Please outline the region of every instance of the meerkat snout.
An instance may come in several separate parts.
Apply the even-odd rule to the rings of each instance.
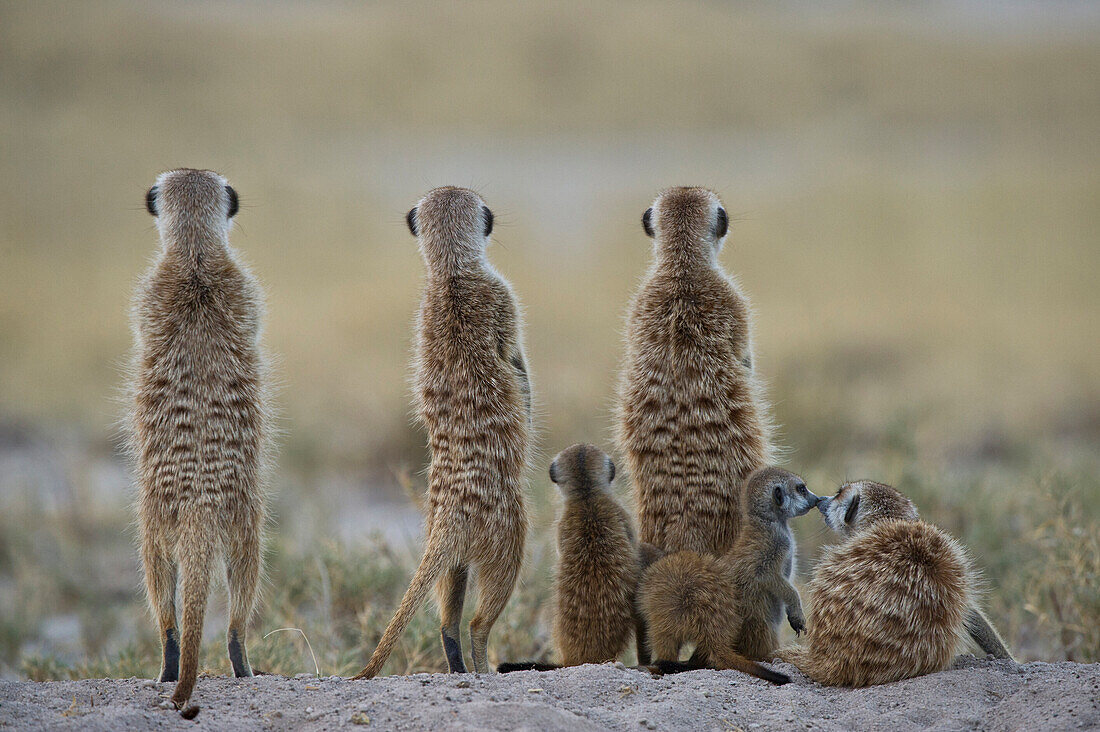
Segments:
[[[795,474],[789,474],[785,476],[779,476],[773,487],[773,500],[778,509],[790,518],[802,516],[820,503],[821,498],[809,491],[803,479]]]

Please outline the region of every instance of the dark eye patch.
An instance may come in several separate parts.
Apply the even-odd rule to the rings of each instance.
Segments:
[[[857,512],[860,501],[860,496],[857,494],[851,502],[845,514],[844,521],[846,524],[850,524],[854,518]]]
[[[483,205],[482,207],[485,223],[484,236],[489,237],[493,229],[494,219],[493,214],[489,208]]]
[[[782,486],[776,486],[773,491],[773,495],[776,505],[782,505],[783,501],[783,490]]]
[[[642,217],[642,222],[644,231],[650,238],[654,238],[654,231],[652,225],[652,220],[653,208],[647,208]]]
[[[722,238],[728,233],[728,215],[724,208],[719,207],[717,214],[717,219],[715,231],[716,238]]]
[[[418,236],[418,229],[416,219],[417,207],[413,207],[406,215],[406,222],[409,229],[413,236]]]
[[[148,212],[155,217],[157,216],[156,203],[156,199],[158,191],[158,187],[153,185],[147,192],[145,198],[145,204]]]
[[[237,213],[239,209],[239,198],[237,193],[232,186],[226,185],[226,189],[229,201],[228,217],[233,218]]]

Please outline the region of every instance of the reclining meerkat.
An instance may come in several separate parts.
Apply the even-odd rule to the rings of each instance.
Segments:
[[[998,658],[1012,659],[1002,640],[976,604],[976,575],[963,548],[943,530],[920,520],[915,504],[892,487],[868,480],[844,484],[833,498],[822,499],[818,506],[828,525],[847,539],[826,551],[808,586],[809,624],[803,643],[783,649],[779,655],[812,679],[826,685],[858,687],[886,683],[946,669],[969,634],[982,649]]]
[[[227,237],[238,206],[237,194],[220,175],[211,171],[183,169],[163,173],[146,195],[146,205],[156,222],[163,248],[135,294],[132,319],[135,344],[130,387],[134,399],[127,435],[139,482],[138,519],[147,598],[158,624],[163,654],[159,681],[178,681],[171,702],[181,709],[191,697],[196,681],[203,622],[211,576],[217,559],[225,558],[229,598],[228,653],[236,677],[253,676],[246,654],[245,632],[254,607],[262,569],[262,533],[265,520],[265,495],[262,465],[269,433],[265,360],[260,345],[262,293],[254,277],[239,263]],[[176,576],[182,581],[182,633],[176,633]]]
[[[798,592],[791,582],[794,569],[795,541],[787,521],[811,510],[821,499],[808,491],[805,482],[797,475],[773,466],[755,471],[745,483],[741,534],[733,547],[720,557],[688,551],[671,553],[656,561],[644,574],[638,590],[638,606],[648,629],[648,640],[655,665],[664,670],[684,670],[703,667],[740,670],[776,683],[786,683],[790,679],[755,662],[770,659],[778,644],[778,628],[784,614],[794,631],[801,632],[805,624]],[[697,646],[690,662],[678,664],[680,650],[686,642]]]
[[[428,275],[418,317],[415,368],[416,409],[428,433],[431,460],[428,473],[426,544],[423,556],[399,607],[365,668],[354,679],[375,677],[430,589],[435,585],[442,617],[441,637],[450,672],[465,672],[459,632],[469,569],[476,569],[479,603],[470,624],[474,671],[489,672],[486,649],[488,635],[513,591],[523,556],[527,522],[521,483],[529,442],[531,390],[523,349],[519,308],[510,286],[491,266],[485,255],[493,225],[493,214],[477,194],[464,188],[446,187],[431,190],[406,217],[411,232],[417,237]]]
[[[639,549],[629,515],[612,493],[611,485],[616,473],[615,465],[609,456],[594,445],[578,444],[568,448],[555,457],[550,467],[550,478],[563,493],[564,503],[557,525],[558,562],[554,586],[553,640],[559,664],[529,662],[501,663],[498,671],[544,670],[590,663],[600,663],[617,660],[628,645],[635,623],[635,595],[639,574]]]

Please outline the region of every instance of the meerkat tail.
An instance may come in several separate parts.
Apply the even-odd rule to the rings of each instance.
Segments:
[[[774,671],[759,663],[751,660],[733,651],[726,651],[712,656],[710,665],[717,669],[730,669],[739,671],[777,685],[784,685],[791,681],[790,677],[782,673]]]
[[[554,664],[529,661],[523,662],[504,662],[499,664],[497,668],[498,673],[507,673],[530,670],[537,671],[543,671],[560,670],[562,666]]]
[[[998,659],[1014,660],[1006,645],[996,629],[978,606],[971,606],[966,619],[966,630],[973,641],[986,653]]]
[[[454,552],[445,550],[438,542],[429,539],[425,552],[399,607],[386,629],[369,661],[362,671],[350,678],[354,680],[370,679],[377,675],[390,655],[395,645],[445,568],[448,555],[454,557]]]
[[[172,702],[175,707],[182,710],[192,694],[196,683],[205,609],[209,592],[212,558],[211,541],[200,527],[192,527],[189,534],[184,535],[181,542],[186,551],[181,552],[180,569],[183,602],[180,644],[180,661],[179,678],[172,697]]]

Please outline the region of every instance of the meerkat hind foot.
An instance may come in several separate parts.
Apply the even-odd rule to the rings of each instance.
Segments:
[[[158,677],[158,682],[178,682],[179,670],[180,651],[177,638],[174,629],[168,629],[166,632],[163,647],[163,656],[162,669]]]

